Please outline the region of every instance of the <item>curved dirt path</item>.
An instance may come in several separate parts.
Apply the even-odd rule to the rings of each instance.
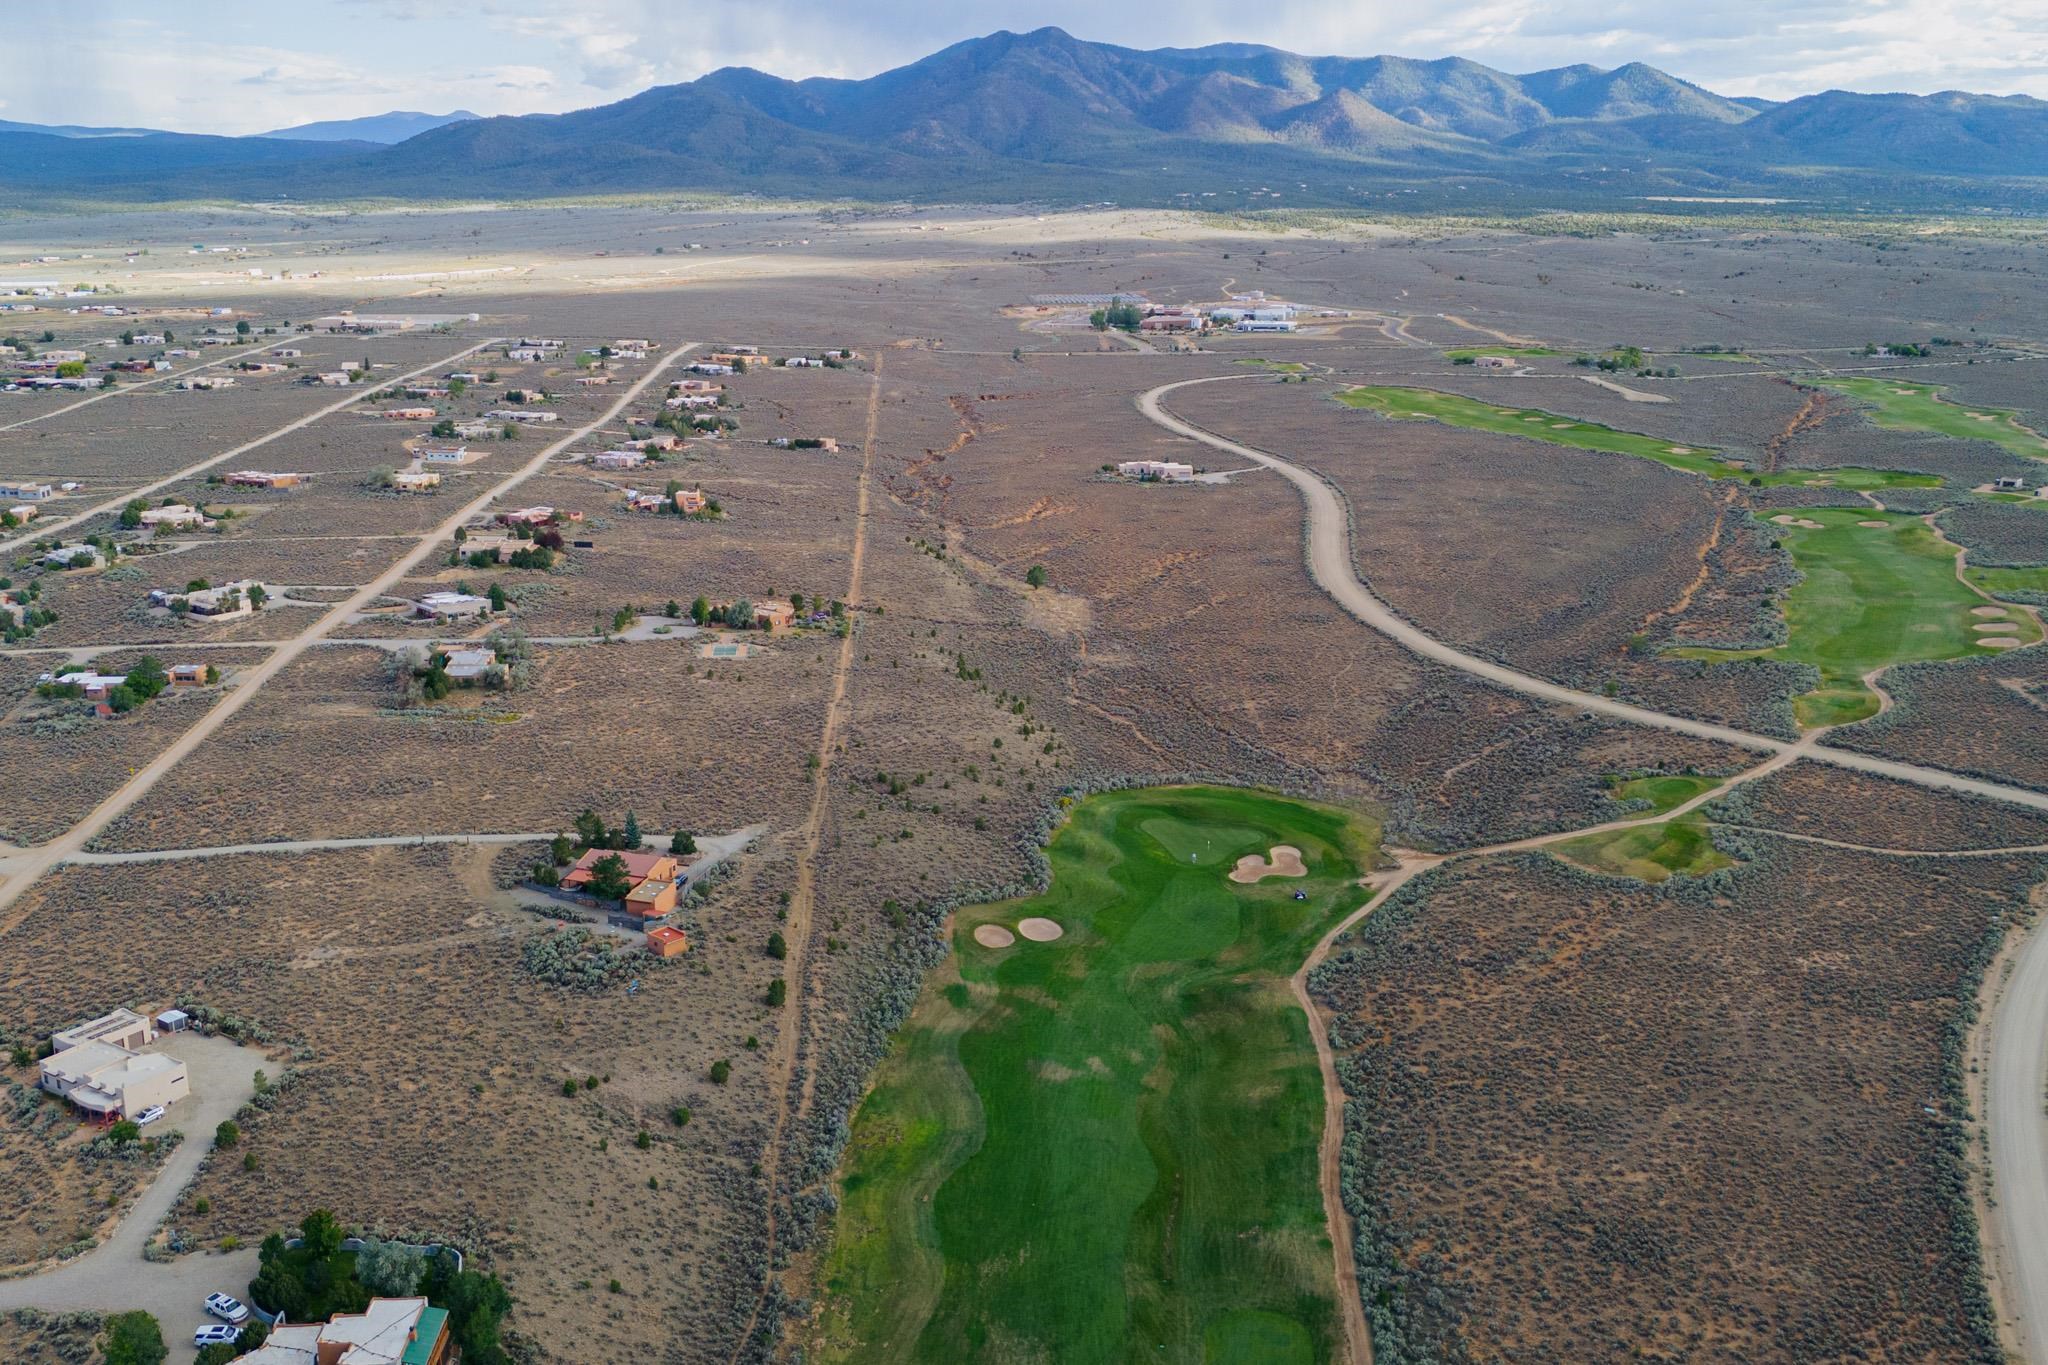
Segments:
[[[1166,430],[1277,471],[1302,491],[1307,519],[1306,563],[1312,580],[1360,621],[1423,657],[1517,693],[1636,724],[1689,735],[1763,753],[1798,751],[1798,756],[1926,787],[1952,790],[2048,812],[2048,793],[1968,777],[1942,770],[1819,745],[1820,732],[1791,741],[1660,712],[1567,687],[1479,657],[1442,642],[1394,612],[1358,578],[1351,556],[1348,507],[1332,485],[1320,476],[1281,457],[1216,434],[1167,412],[1159,402],[1166,393],[1191,386],[1253,377],[1228,375],[1165,384],[1139,395],[1136,406],[1143,415]]]
[[[1955,791],[2048,811],[2048,794],[1818,745],[1824,730],[1790,741],[1674,716],[1554,684],[1449,646],[1396,614],[1359,579],[1351,556],[1349,510],[1330,482],[1285,459],[1219,435],[1166,412],[1160,399],[1176,389],[1249,376],[1227,375],[1160,385],[1137,396],[1140,414],[1168,431],[1270,468],[1292,482],[1304,497],[1306,523],[1305,559],[1312,581],[1362,622],[1425,658],[1517,693],[1630,722],[1713,740],[1770,755],[1768,761],[1669,812],[1452,855],[1466,857],[1526,848],[1604,830],[1677,818],[1739,782],[1803,758],[1936,789]],[[1996,1010],[1988,1122],[1998,1190],[2000,1239],[2015,1266],[2012,1292],[2023,1322],[2048,1322],[2048,1173],[2048,1131],[2037,1112],[2043,1079],[2048,1076],[2048,934],[2035,933],[2024,946]],[[1306,989],[1307,976],[1339,938],[1407,880],[1446,859],[1417,860],[1326,935],[1289,983],[1310,1020],[1325,1088],[1325,1126],[1320,1146],[1319,1179],[1336,1253],[1336,1273],[1354,1360],[1370,1365],[1371,1355],[1351,1257],[1352,1225],[1340,1199],[1339,1170],[1343,1100],[1326,1031]]]

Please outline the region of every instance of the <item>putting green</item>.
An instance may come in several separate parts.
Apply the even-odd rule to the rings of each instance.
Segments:
[[[1104,794],[1079,803],[1048,849],[1054,878],[1046,895],[959,912],[952,957],[934,974],[856,1116],[844,1166],[835,1240],[824,1267],[826,1298],[815,1360],[842,1362],[1196,1362],[1307,1365],[1340,1357],[1342,1334],[1316,1166],[1324,1099],[1309,1028],[1286,983],[1323,931],[1364,899],[1356,880],[1373,855],[1379,831],[1350,813],[1231,789],[1177,788]],[[1286,843],[1303,850],[1308,877],[1241,885],[1226,878],[1237,858]],[[1063,925],[1060,940],[990,949],[973,942],[974,927],[1034,916]]]
[[[1692,648],[1669,651],[1675,656],[1719,661],[1760,656],[1814,665],[1821,673],[1820,687],[1795,699],[1795,713],[1803,728],[1848,723],[1877,714],[1881,700],[1861,679],[1870,672],[1898,663],[1976,657],[1995,652],[1979,645],[1971,609],[1984,605],[1984,599],[1956,578],[1957,551],[1914,517],[1862,508],[1804,508],[1796,514],[1818,527],[1773,526],[1804,578],[1784,598],[1788,643],[1762,652]],[[2013,633],[2024,643],[2035,643],[2041,634],[2030,620],[2022,620]],[[1881,528],[1861,524],[1882,520]]]
[[[1952,437],[1992,441],[2025,458],[2048,461],[2048,439],[2020,424],[2013,410],[1978,406],[1964,406],[1942,399],[1940,386],[1881,378],[1853,377],[1805,380],[1815,386],[1828,388],[1874,404],[1871,420],[1882,428],[1933,433]]]
[[[1661,882],[1674,875],[1695,876],[1735,864],[1733,859],[1712,845],[1705,820],[1697,813],[1667,823],[1634,827],[1552,844],[1551,851],[1568,861],[1603,873],[1632,877],[1645,882]]]
[[[1564,417],[1544,410],[1500,407],[1464,396],[1415,387],[1357,386],[1337,393],[1338,402],[1398,420],[1429,420],[1456,427],[1518,436],[1574,448],[1650,459],[1671,468],[1712,478],[1752,478],[1751,471],[1739,463],[1719,456],[1710,448],[1677,444],[1669,440]],[[1936,476],[1857,468],[1803,470],[1756,476],[1763,484],[1826,483],[1845,488],[1879,488],[1899,486],[1938,486],[1941,480]]]
[[[1659,814],[1672,810],[1717,785],[1721,779],[1691,775],[1652,775],[1632,779],[1615,781],[1612,796],[1618,803],[1642,799],[1652,804],[1650,813]]]

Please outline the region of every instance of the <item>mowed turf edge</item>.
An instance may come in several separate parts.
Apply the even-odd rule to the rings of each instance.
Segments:
[[[1342,1337],[1316,1165],[1324,1102],[1311,1034],[1286,981],[1324,931],[1365,898],[1356,881],[1373,860],[1379,830],[1356,813],[1243,790],[1178,787],[1106,794],[1079,802],[1048,848],[1053,880],[1044,895],[959,911],[953,927],[954,952],[932,977],[856,1116],[844,1164],[835,1241],[824,1262],[825,1310],[815,1358],[831,1361],[1248,1361],[1290,1365],[1339,1358]],[[1309,875],[1244,884],[1226,879],[1239,857],[1297,846]],[[1054,920],[1066,931],[1058,941],[985,948],[973,936],[979,925],[1015,926],[1030,916]]]

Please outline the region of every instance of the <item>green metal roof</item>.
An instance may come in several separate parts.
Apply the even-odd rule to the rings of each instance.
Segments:
[[[414,1337],[401,1357],[401,1365],[426,1365],[435,1346],[446,1329],[447,1310],[429,1306],[422,1311],[416,1323]]]

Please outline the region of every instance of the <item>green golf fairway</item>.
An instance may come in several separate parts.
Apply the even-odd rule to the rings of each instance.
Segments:
[[[1939,386],[1880,378],[1854,377],[1805,380],[1817,386],[1829,388],[1876,405],[1870,419],[1880,427],[1996,442],[2013,453],[2033,460],[2048,460],[2048,439],[2021,425],[2012,409],[1959,405],[1941,398]]]
[[[1814,665],[1821,673],[1820,687],[1795,699],[1795,713],[1802,728],[1848,723],[1877,714],[1881,700],[1861,679],[1870,671],[1900,663],[1980,656],[1994,652],[1979,646],[1972,609],[1987,604],[1956,577],[1957,552],[1914,517],[1855,508],[1805,508],[1795,515],[1819,526],[1771,525],[1805,577],[1787,593],[1784,605],[1788,643],[1765,651],[1733,651],[1696,648],[1673,650],[1674,656],[1712,660],[1767,657]],[[2012,634],[2028,644],[2041,638],[2031,620],[2018,620]],[[1860,524],[1883,521],[1881,528]]]
[[[1988,567],[1966,566],[1965,573],[1971,583],[1994,595],[2010,592],[2048,592],[2048,566],[2010,567]]]
[[[1651,813],[1659,814],[1672,810],[1717,785],[1721,779],[1689,775],[1654,775],[1617,782],[1612,794],[1617,803],[1640,799],[1651,802]]]
[[[1462,347],[1446,349],[1442,353],[1448,360],[1475,359],[1482,356],[1516,356],[1542,358],[1559,356],[1561,352],[1549,347],[1533,346],[1499,345],[1490,347]]]
[[[1751,478],[1751,472],[1740,464],[1717,456],[1711,448],[1679,445],[1668,440],[1568,418],[1542,410],[1499,407],[1464,396],[1411,387],[1361,385],[1337,393],[1337,401],[1399,420],[1430,420],[1461,428],[1514,435],[1575,448],[1640,457],[1677,470],[1713,478]],[[1940,485],[1936,476],[1857,468],[1791,471],[1754,477],[1767,484],[1822,483],[1850,489]]]
[[[1640,826],[1560,842],[1551,848],[1557,856],[1590,869],[1652,883],[1661,882],[1675,875],[1695,876],[1733,865],[1734,860],[1712,845],[1704,818],[1696,813],[1664,824]]]
[[[1053,883],[1043,896],[960,911],[950,958],[932,977],[856,1116],[847,1152],[816,1360],[859,1362],[1176,1362],[1180,1365],[1306,1365],[1340,1358],[1342,1333],[1316,1165],[1324,1097],[1309,1028],[1286,983],[1324,931],[1366,898],[1355,882],[1374,857],[1378,828],[1346,812],[1234,789],[1177,788],[1104,794],[1081,801],[1049,847]],[[1309,875],[1236,884],[1226,877],[1239,858],[1281,844],[1300,849]],[[1026,917],[1050,918],[1065,931],[1055,942],[1033,942],[1016,931]],[[992,924],[1016,935],[1009,946],[983,947],[973,931]]]

